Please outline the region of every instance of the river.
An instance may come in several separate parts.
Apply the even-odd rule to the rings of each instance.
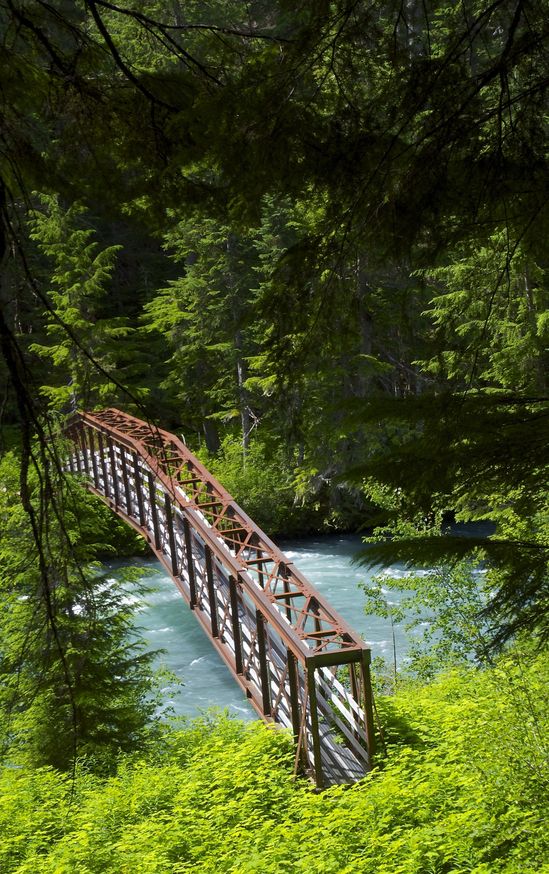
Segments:
[[[192,717],[211,707],[227,708],[230,713],[245,719],[257,718],[229,671],[178,592],[171,579],[156,560],[135,558],[122,563],[145,569],[145,581],[156,589],[148,595],[145,603],[136,598],[137,605],[136,623],[151,650],[165,650],[157,659],[157,665],[165,667],[178,678],[179,685],[168,680],[164,688],[165,701],[175,714]],[[387,620],[364,614],[364,594],[358,585],[372,577],[374,573],[352,563],[353,557],[362,545],[359,535],[335,535],[279,542],[283,551],[371,647],[373,656],[383,656],[392,661],[393,645],[390,625]],[[395,630],[397,662],[406,657],[406,640],[403,630],[397,626]],[[403,571],[396,567],[383,571],[390,576],[403,576]],[[390,603],[398,600],[398,593],[386,591]],[[113,574],[116,579],[116,568],[123,562],[113,564]]]

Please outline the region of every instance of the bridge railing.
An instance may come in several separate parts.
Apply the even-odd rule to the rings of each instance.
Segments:
[[[296,745],[296,763],[313,776],[318,786],[358,779],[371,767],[374,740],[369,662],[371,653],[359,637],[287,559],[177,437],[117,410],[107,410],[96,413],[77,413],[66,430],[75,447],[68,460],[69,469],[85,478],[87,486],[148,541],[259,715],[291,729]]]

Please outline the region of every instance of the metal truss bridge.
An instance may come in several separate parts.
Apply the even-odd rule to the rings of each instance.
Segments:
[[[319,788],[359,780],[371,768],[374,742],[370,672],[370,650],[322,596],[242,510],[222,486],[176,436],[113,408],[99,412],[76,414],[68,426],[70,471],[83,477],[88,488],[146,539],[260,717],[292,731],[296,750],[296,766],[309,775]]]

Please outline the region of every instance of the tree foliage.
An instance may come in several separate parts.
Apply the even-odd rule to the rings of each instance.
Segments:
[[[87,756],[97,769],[112,767],[119,752],[142,748],[155,733],[150,721],[158,706],[151,666],[153,654],[146,652],[134,629],[134,593],[147,591],[138,582],[136,571],[127,571],[127,586],[114,584],[106,567],[96,560],[98,552],[105,552],[111,521],[107,513],[76,484],[65,483],[56,476],[56,497],[47,517],[43,517],[40,554],[17,490],[19,471],[18,458],[8,453],[0,464],[3,487],[0,493],[0,515],[3,533],[0,543],[1,648],[0,653],[0,754],[5,767],[23,762],[35,766],[51,765],[62,770],[74,768],[78,757]],[[40,482],[33,477],[31,500],[36,507],[42,498]],[[44,559],[48,564],[47,586],[40,565]],[[129,583],[135,591],[129,598]]]
[[[181,2],[86,0],[0,0],[0,330],[1,516],[0,569],[0,739],[5,763],[0,796],[0,857],[5,871],[218,871],[399,872],[517,872],[543,870],[548,846],[542,823],[547,790],[545,653],[522,652],[528,633],[547,638],[548,555],[547,234],[547,0],[387,2]],[[132,755],[110,779],[89,772],[112,770],[119,751],[146,747],[155,702],[150,696],[150,659],[129,632],[132,610],[95,560],[121,531],[63,475],[62,415],[75,405],[121,405],[187,436],[250,512],[272,530],[290,534],[304,524],[377,527],[367,560],[400,562],[429,570],[417,578],[414,604],[434,614],[413,665],[431,679],[442,663],[460,667],[424,688],[399,681],[397,695],[378,704],[388,758],[362,784],[317,795],[292,777],[289,739],[263,727],[203,719],[140,763]],[[448,522],[454,519],[495,524],[492,537],[448,537]],[[76,782],[38,764],[75,769],[80,754],[87,758]],[[463,667],[471,658],[491,664],[483,671]]]
[[[256,3],[160,4],[93,2],[34,4],[13,0],[0,5],[4,51],[1,148],[3,382],[8,424],[27,422],[24,455],[47,407],[38,389],[66,405],[75,378],[87,403],[119,403],[195,435],[203,434],[211,451],[239,430],[246,452],[255,436],[261,445],[281,445],[296,484],[312,505],[328,501],[326,517],[355,526],[358,513],[367,525],[372,481],[405,494],[400,522],[434,509],[457,513],[461,519],[491,517],[499,528],[484,550],[496,573],[491,617],[498,642],[526,627],[540,627],[546,604],[546,567],[547,276],[543,244],[547,228],[547,150],[542,118],[547,77],[546,0],[512,0],[375,4],[342,0],[319,4]],[[122,224],[139,289],[134,300],[116,279],[114,256]],[[23,229],[33,190],[49,198],[49,217],[34,213],[33,241]],[[97,218],[100,246],[95,248],[79,204]],[[160,270],[156,259],[161,242],[176,257]],[[44,360],[54,365],[51,380],[40,378]]]
[[[41,209],[33,211],[30,221],[30,237],[53,266],[47,275],[51,287],[46,292],[51,307],[43,315],[44,342],[33,341],[29,346],[29,351],[51,364],[52,372],[61,385],[45,386],[41,389],[54,410],[65,412],[99,405],[106,393],[112,399],[114,386],[105,378],[107,372],[118,370],[117,377],[123,377],[116,365],[120,341],[126,340],[131,331],[123,317],[101,318],[102,304],[112,277],[119,245],[98,251],[98,243],[93,240],[93,230],[81,227],[81,220],[86,210],[75,204],[65,213],[55,197],[42,197]],[[126,356],[132,349],[128,342]]]

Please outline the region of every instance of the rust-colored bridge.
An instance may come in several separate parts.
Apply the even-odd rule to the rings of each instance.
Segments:
[[[296,764],[313,777],[318,787],[359,780],[371,767],[374,740],[370,675],[370,652],[359,637],[246,514],[177,437],[118,410],[110,409],[99,412],[75,414],[66,431],[75,448],[69,455],[70,470],[83,476],[89,488],[146,539],[260,716],[292,730],[296,747]]]

